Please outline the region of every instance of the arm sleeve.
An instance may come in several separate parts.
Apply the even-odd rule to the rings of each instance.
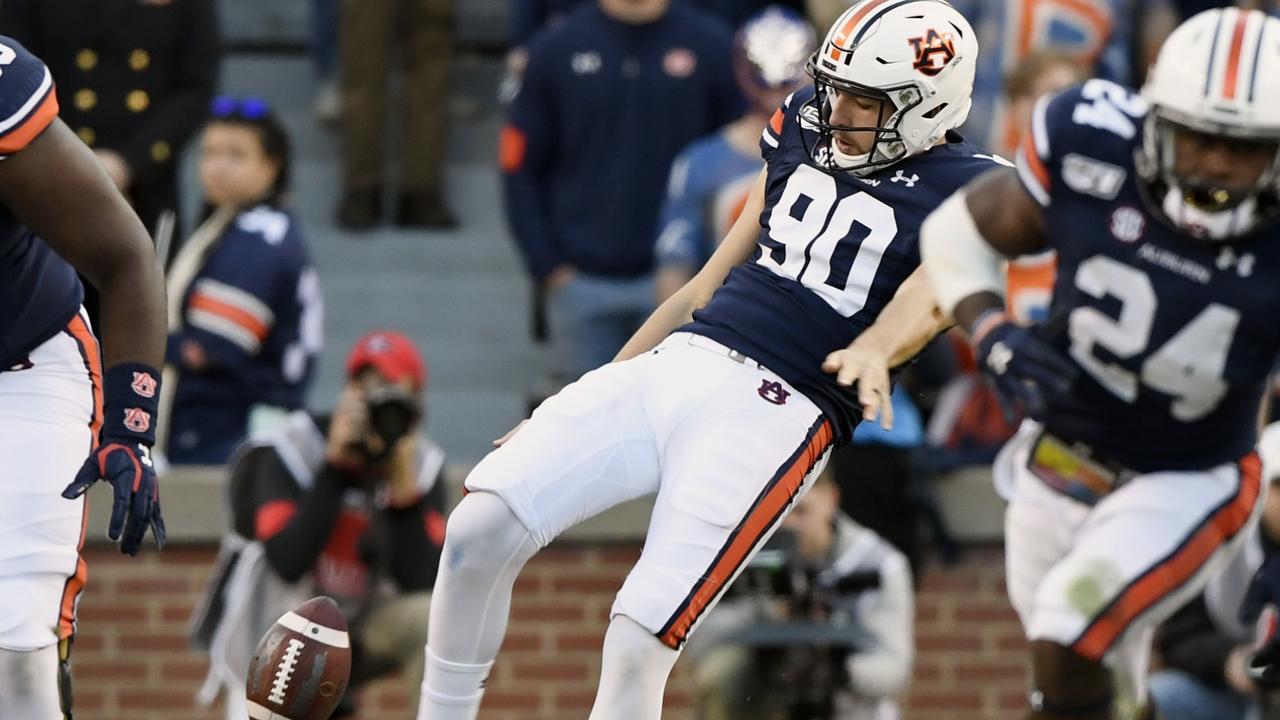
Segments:
[[[1209,615],[1202,595],[1197,597],[1178,611],[1158,629],[1156,636],[1156,646],[1166,666],[1192,675],[1211,687],[1226,688],[1225,671],[1226,662],[1236,643],[1216,630]]]
[[[14,40],[0,35],[0,158],[6,157],[22,150],[54,121],[58,114],[58,105],[51,73],[43,62]]]
[[[536,45],[532,49],[521,87],[512,104],[507,124],[501,131],[499,142],[499,162],[502,173],[507,220],[528,268],[533,276],[540,281],[568,259],[550,224],[548,192],[546,174],[555,154],[555,137],[556,117],[554,105],[555,92],[545,52]]]
[[[157,105],[128,141],[118,149],[130,169],[134,183],[146,180],[169,168],[178,158],[180,149],[202,124],[217,82],[220,60],[220,34],[214,0],[186,0],[179,55],[175,60],[173,84],[166,92],[158,93],[155,98]],[[169,153],[154,153],[153,146],[162,141],[172,149]]]
[[[299,496],[286,469],[276,453],[262,453],[262,459],[251,475],[256,503],[254,530],[255,538],[263,543],[267,560],[278,575],[288,582],[295,582],[310,570],[328,540],[341,508],[341,502],[347,483],[342,471],[325,463],[317,473],[310,491]]]
[[[272,210],[260,209],[239,216],[227,229],[192,285],[185,303],[184,327],[173,342],[191,339],[200,343],[214,366],[233,372],[248,359],[257,356],[275,324],[277,306],[282,295],[281,280],[286,274],[287,254],[281,243],[285,233],[276,234],[279,229],[265,230],[257,223],[269,215],[284,222],[287,233],[288,216]],[[291,296],[294,288],[285,288]]]
[[[696,268],[701,265],[703,249],[712,247],[714,243],[709,240],[700,196],[690,189],[691,156],[687,149],[673,161],[668,182],[667,192],[660,215],[660,232],[655,245],[656,266],[684,266]]]

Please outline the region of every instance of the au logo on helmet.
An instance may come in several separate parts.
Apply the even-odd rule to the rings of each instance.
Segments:
[[[922,37],[909,38],[908,42],[912,47],[915,53],[914,68],[927,76],[935,76],[954,58],[956,54],[951,34],[941,34],[931,27]]]

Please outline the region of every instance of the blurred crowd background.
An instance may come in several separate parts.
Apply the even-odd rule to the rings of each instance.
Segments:
[[[63,118],[95,152],[153,233],[167,272],[170,329],[161,445],[170,466],[224,467],[233,506],[222,548],[234,537],[265,547],[264,566],[291,584],[306,576],[325,592],[348,593],[381,666],[365,668],[369,679],[411,663],[422,638],[406,632],[408,651],[384,637],[422,622],[447,508],[446,468],[468,468],[548,394],[611,357],[651,309],[697,270],[733,219],[760,164],[758,137],[783,97],[808,81],[802,63],[849,0],[230,0],[0,0],[0,33],[16,38],[48,63],[54,74]],[[910,370],[894,400],[897,425],[891,432],[862,428],[793,528],[793,541],[815,576],[851,546],[878,548],[841,577],[872,573],[874,582],[835,582],[851,598],[873,587],[887,599],[861,621],[882,627],[883,664],[863,671],[870,699],[895,696],[910,682],[912,580],[963,555],[936,502],[935,479],[962,468],[986,466],[1018,423],[978,378],[962,338],[943,338]],[[982,49],[967,136],[1011,158],[1039,95],[1095,75],[1138,86],[1162,39],[1184,16],[1225,3],[1202,0],[953,0],[977,30]],[[722,701],[744,680],[743,659],[693,647],[704,717],[790,717],[788,707],[744,711]],[[351,456],[367,483],[326,486],[324,467],[305,458],[336,445],[348,424],[373,422],[387,442]],[[1011,269],[1011,306],[1032,320],[1046,302],[1033,262]],[[836,613],[840,601],[789,581],[785,591],[824,618]],[[836,704],[852,717],[896,717],[876,702]],[[403,604],[374,603],[372,589],[386,581]],[[217,616],[198,640],[208,648]],[[233,579],[224,562],[212,577]],[[735,610],[751,616],[749,596]]]

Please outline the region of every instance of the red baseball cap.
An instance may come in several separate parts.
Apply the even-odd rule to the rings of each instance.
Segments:
[[[359,340],[348,355],[346,369],[349,378],[367,367],[373,367],[392,382],[398,382],[406,377],[412,379],[415,389],[420,391],[425,388],[427,377],[427,369],[420,353],[414,343],[403,334],[392,331],[379,330],[368,333]]]

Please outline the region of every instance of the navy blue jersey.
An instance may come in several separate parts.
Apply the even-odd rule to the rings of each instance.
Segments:
[[[6,207],[0,206],[0,371],[17,364],[26,354],[61,330],[77,312],[83,297],[83,289],[72,267],[26,227]],[[13,40],[0,35],[0,159],[19,152],[56,119],[58,110],[52,77],[43,63]]]
[[[169,335],[167,360],[182,368],[182,346],[190,340],[198,344],[208,361],[200,370],[183,369],[178,379],[171,422],[170,453],[175,461],[188,457],[185,453],[215,447],[228,449],[244,436],[251,407],[259,404],[295,410],[303,406],[322,339],[322,308],[317,275],[311,266],[300,226],[288,212],[263,205],[239,214],[226,228],[183,295],[181,329]]]
[[[1202,469],[1240,458],[1255,445],[1258,404],[1280,347],[1280,239],[1274,226],[1229,244],[1199,240],[1171,228],[1149,211],[1137,182],[1134,160],[1147,108],[1139,97],[1117,84],[1093,79],[1036,106],[1032,130],[1018,156],[1019,177],[1044,209],[1048,241],[1058,254],[1058,270],[1051,306],[1048,339],[1083,369],[1070,395],[1052,401],[1041,419],[1051,432],[1092,447],[1097,453],[1138,471]]]
[[[759,361],[813,400],[836,426],[838,439],[846,442],[862,413],[854,391],[837,385],[832,375],[823,372],[820,366],[829,353],[847,346],[863,329],[871,325],[905,279],[919,266],[918,232],[923,219],[949,195],[977,175],[996,166],[997,160],[955,134],[948,135],[948,143],[864,177],[824,171],[813,163],[803,143],[815,144],[817,133],[800,113],[815,91],[811,87],[795,93],[774,116],[762,139],[762,151],[767,164],[767,187],[758,245],[753,258],[730,272],[724,284],[684,330],[706,335]]]
[[[593,2],[538,35],[529,45],[529,62],[500,138],[500,156],[507,218],[527,265],[536,279],[543,280],[556,268],[567,263],[588,274],[613,277],[639,277],[652,271],[658,217],[672,160],[689,143],[737,117],[742,105],[732,71],[732,34],[715,19],[683,3],[673,4],[658,21],[636,26],[609,17]]]

